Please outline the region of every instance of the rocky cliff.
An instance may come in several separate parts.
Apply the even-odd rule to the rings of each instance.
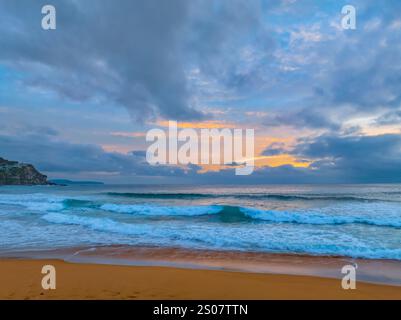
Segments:
[[[21,163],[14,161],[9,161],[4,159],[0,157],[0,185],[44,185],[49,184],[47,180],[47,176],[42,174],[35,169],[33,165]]]

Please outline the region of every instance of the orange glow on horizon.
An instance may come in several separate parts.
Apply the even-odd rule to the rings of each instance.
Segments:
[[[269,156],[258,156],[254,158],[254,163],[255,169],[261,168],[269,166],[270,167],[279,167],[285,165],[291,165],[298,168],[308,168],[312,162],[306,161],[301,161],[297,159],[293,156],[289,154],[279,154],[281,155]],[[215,172],[225,169],[232,168],[234,166],[230,166],[222,164],[223,165],[202,165],[202,169],[198,171],[198,173]]]
[[[177,122],[177,128],[182,129],[191,129],[189,128],[196,129],[220,129],[227,128],[231,129],[233,128],[237,128],[236,124],[223,122],[215,121],[205,121],[203,122]],[[169,127],[169,121],[158,121],[156,124],[163,127]]]
[[[113,136],[120,137],[129,137],[134,138],[145,137],[146,135],[146,133],[144,132],[111,132],[112,137]]]

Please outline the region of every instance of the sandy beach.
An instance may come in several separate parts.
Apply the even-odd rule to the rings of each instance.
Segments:
[[[57,260],[0,259],[0,299],[401,299],[401,287],[357,282],[357,290],[342,290],[340,280],[319,277],[288,275],[250,273],[215,270],[186,269],[169,267],[139,266],[125,266],[71,263]],[[44,290],[41,286],[42,275],[41,270],[44,265],[53,265],[56,269],[56,290]]]

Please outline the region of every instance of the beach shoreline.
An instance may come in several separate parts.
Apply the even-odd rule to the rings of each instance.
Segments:
[[[281,274],[301,276],[308,276],[339,279],[343,277],[341,270],[346,265],[356,266],[358,280],[368,283],[401,286],[401,260],[364,259],[340,256],[317,256],[301,254],[255,252],[245,251],[190,249],[175,247],[138,246],[116,245],[108,246],[94,246],[61,248],[45,250],[32,250],[0,252],[0,258],[15,259],[54,259],[72,263],[95,264],[130,266],[144,266],[169,267],[187,269],[216,270],[269,274]]]
[[[39,299],[43,298],[58,299],[350,299],[401,299],[401,261],[356,259],[347,257],[308,256],[303,255],[250,252],[191,250],[179,248],[121,246],[98,246],[34,251],[12,252],[4,252],[0,254],[1,299]],[[46,291],[41,288],[41,267],[46,264],[55,265],[57,273],[57,291]],[[357,290],[344,290],[341,286],[342,275],[341,270],[344,265],[357,265]]]
[[[344,290],[341,286],[341,280],[320,277],[226,271],[220,270],[191,269],[172,267],[144,266],[130,266],[77,263],[66,262],[61,260],[27,259],[9,259],[1,258],[0,263],[0,299],[90,299],[185,299],[315,299],[401,299],[401,286],[379,285],[362,282],[358,282],[356,290]],[[56,273],[56,290],[44,290],[41,285],[44,276],[41,272],[43,265],[51,265],[55,267]]]

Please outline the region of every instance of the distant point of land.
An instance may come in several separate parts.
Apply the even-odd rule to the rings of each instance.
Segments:
[[[74,181],[66,179],[51,179],[50,182],[57,185],[104,185],[104,183],[103,182],[95,181]]]

